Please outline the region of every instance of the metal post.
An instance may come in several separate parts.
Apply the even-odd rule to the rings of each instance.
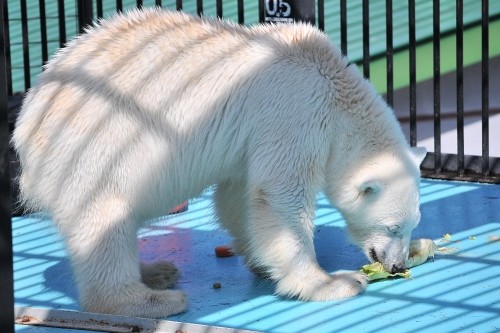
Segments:
[[[202,14],[203,16],[203,1],[201,0],[196,0],[197,15],[201,16]]]
[[[440,33],[440,0],[434,0],[433,3],[433,64],[434,68],[433,73],[434,106],[434,170],[436,174],[440,173],[442,168],[441,153],[441,128],[440,85]]]
[[[324,0],[318,0],[318,28],[323,31],[325,30],[324,4]]]
[[[393,60],[394,55],[393,38],[393,11],[392,0],[386,0],[386,55],[387,81],[387,92],[386,94],[387,98],[387,102],[389,106],[393,107],[393,95],[394,91],[393,82],[394,76],[393,69],[394,71]]]
[[[93,7],[92,0],[78,0],[78,15],[79,33],[83,33],[86,27],[91,26],[93,22]]]
[[[12,239],[11,208],[10,177],[9,166],[10,162],[9,153],[9,139],[8,112],[6,64],[4,34],[4,29],[3,24],[0,24],[0,287],[0,332],[4,332],[9,333],[14,332],[14,303],[13,280],[13,262]],[[0,17],[3,17],[4,0],[0,0]]]
[[[222,0],[216,0],[216,10],[217,16],[218,18],[222,18],[223,16],[223,7]]]
[[[363,20],[362,18],[363,41],[363,72],[364,76],[368,79],[370,78],[370,31],[369,26],[370,28],[369,1],[367,0],[362,0],[362,14]]]
[[[465,173],[464,149],[464,102],[463,79],[463,0],[456,0],[456,73],[457,77],[456,86],[457,118],[457,170],[460,177]]]
[[[415,0],[409,0],[409,19],[408,17],[409,25],[409,62],[410,90],[410,142],[411,146],[416,146],[417,142],[417,136],[416,97],[416,39],[415,16]]]
[[[10,47],[10,39],[9,26],[8,21],[9,23],[8,6],[8,1],[3,1],[3,4],[1,4],[3,12],[0,21],[2,20],[4,21],[0,23],[3,25],[3,45],[6,47],[3,51],[6,59],[7,79],[7,95],[13,95],[12,80],[11,66]]]
[[[237,1],[238,13],[238,23],[240,24],[244,24],[245,21],[244,16],[244,2],[243,0],[239,0]]]
[[[346,56],[348,55],[348,48],[347,43],[348,45],[347,30],[347,0],[340,0],[340,20],[341,28],[340,26],[341,36],[341,50],[343,55]]]
[[[31,87],[31,77],[30,54],[29,40],[28,21],[28,17],[27,0],[21,0],[20,4],[21,14],[22,41],[23,49],[23,58],[24,80],[24,89],[27,90]]]
[[[482,22],[481,26],[482,34],[482,59],[481,63],[482,71],[482,145],[482,173],[484,176],[488,176],[490,171],[489,154],[489,31],[488,0],[482,0]]]

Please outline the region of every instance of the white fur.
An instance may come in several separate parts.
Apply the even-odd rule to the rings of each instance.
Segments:
[[[135,237],[137,229],[149,218],[167,213],[169,208],[188,198],[194,197],[210,185],[217,184],[215,203],[220,222],[235,238],[235,246],[251,268],[263,272],[276,281],[279,294],[307,300],[327,300],[357,295],[367,287],[364,275],[353,271],[330,276],[317,265],[313,245],[313,223],[316,193],[323,191],[346,218],[353,241],[364,249],[369,257],[372,247],[388,269],[405,259],[410,232],[418,222],[418,161],[411,152],[392,112],[372,88],[320,31],[304,24],[244,27],[225,22],[156,10],[137,11],[102,22],[64,48],[49,62],[36,87],[28,93],[18,121],[13,140],[20,157],[22,168],[20,183],[24,203],[31,208],[49,211],[64,237],[73,266],[82,304],[84,310],[150,317],[166,316],[186,310],[186,298],[181,291],[161,290],[174,284],[178,273],[173,266],[164,263],[140,268]]]

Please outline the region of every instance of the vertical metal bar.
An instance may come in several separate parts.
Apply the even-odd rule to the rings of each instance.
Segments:
[[[79,32],[82,33],[84,32],[86,27],[91,26],[93,21],[93,5],[92,0],[78,0],[78,16]]]
[[[347,0],[340,0],[340,17],[341,25],[340,29],[341,33],[341,50],[343,55],[347,56],[348,52],[347,51],[347,6]]]
[[[180,11],[181,10],[183,9],[183,5],[182,0],[176,0],[176,10]]]
[[[199,16],[201,16],[203,13],[203,1],[201,0],[196,0],[197,14]]]
[[[409,8],[408,12],[409,18],[409,62],[410,94],[410,145],[414,147],[417,145],[417,136],[416,97],[416,40],[415,17],[415,0],[409,0]]]
[[[42,64],[45,64],[48,60],[48,52],[47,31],[47,27],[45,3],[45,0],[39,0],[40,23],[40,28],[41,46]]]
[[[463,0],[456,0],[456,73],[457,79],[456,83],[457,123],[457,163],[459,175],[463,175],[465,167],[464,166],[464,107],[463,84]]]
[[[102,19],[103,17],[103,0],[96,0],[96,11],[97,19]]]
[[[117,12],[122,12],[123,10],[123,4],[122,0],[116,0],[116,8]]]
[[[386,94],[387,98],[387,102],[389,106],[393,107],[393,52],[394,54],[393,45],[393,15],[392,0],[386,0],[386,57],[387,79],[387,92]]]
[[[239,0],[237,1],[238,13],[238,23],[240,24],[244,24],[244,2],[243,0]]]
[[[482,35],[482,60],[481,64],[482,70],[482,172],[486,177],[489,173],[490,164],[489,166],[489,9],[488,0],[482,0],[482,21],[481,25]]]
[[[223,11],[222,0],[216,0],[216,14],[218,18],[222,18],[223,16]]]
[[[260,23],[264,23],[265,19],[265,15],[264,10],[265,10],[264,1],[266,0],[259,0],[258,3],[259,17],[259,21]]]
[[[362,0],[362,12],[363,20],[362,24],[363,28],[363,72],[365,77],[369,79],[370,77],[370,32],[369,25],[370,27],[369,8],[369,0]]]
[[[433,80],[434,102],[434,170],[437,174],[441,172],[441,126],[440,103],[440,9],[439,0],[433,0]]]
[[[155,2],[155,6],[160,7],[162,7],[162,0],[156,0]]]
[[[21,20],[22,34],[23,56],[24,82],[24,87],[27,91],[31,86],[30,58],[29,41],[28,25],[27,8],[26,0],[21,0]]]
[[[143,6],[143,0],[136,0],[136,7],[138,8],[142,8]]]
[[[3,20],[2,24],[4,40],[4,44],[0,44],[5,46],[4,50],[5,52],[4,57],[5,55],[5,61],[7,80],[7,94],[12,96],[13,92],[12,81],[12,76],[10,44],[9,22],[8,7],[8,1],[0,0],[2,3],[0,10],[4,9],[3,10],[2,18]]]
[[[59,47],[62,48],[66,43],[67,39],[66,30],[65,13],[65,9],[64,0],[58,0],[58,13],[59,33]]]
[[[0,24],[0,287],[0,332],[14,333],[14,300],[13,277],[13,261],[12,238],[11,207],[10,180],[9,163],[10,165],[9,150],[8,102],[7,87],[7,72],[5,52],[4,24]],[[0,0],[0,17],[4,18],[6,14],[2,12],[6,7],[4,0]]]
[[[319,0],[317,1],[318,11],[318,28],[322,31],[326,30],[325,29],[324,12],[324,0]]]

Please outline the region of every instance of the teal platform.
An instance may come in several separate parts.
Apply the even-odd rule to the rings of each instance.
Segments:
[[[191,201],[187,212],[155,220],[150,226],[141,230],[138,236],[138,243],[143,261],[172,260],[183,273],[177,287],[187,292],[190,301],[188,311],[167,319],[176,321],[276,333],[301,332],[430,332],[434,333],[477,332],[500,332],[500,186],[453,182],[424,180],[421,185],[422,203],[422,222],[414,232],[413,238],[432,238],[442,246],[457,248],[458,252],[450,255],[437,255],[434,260],[412,269],[413,280],[396,279],[372,283],[364,294],[348,300],[314,303],[302,302],[273,296],[273,284],[256,277],[247,270],[240,257],[218,258],[214,255],[214,247],[230,243],[229,235],[217,229],[212,212],[210,191],[198,198]],[[48,220],[35,216],[13,218],[15,277],[15,306],[53,309],[80,310],[69,264],[62,244]],[[319,262],[326,270],[332,272],[343,269],[355,270],[367,262],[362,253],[347,241],[344,221],[338,212],[331,208],[323,197],[319,197],[317,209],[316,249]],[[72,330],[16,325],[16,332],[76,332]],[[451,242],[441,241],[444,234],[451,234]],[[222,284],[220,289],[213,289],[214,282]]]

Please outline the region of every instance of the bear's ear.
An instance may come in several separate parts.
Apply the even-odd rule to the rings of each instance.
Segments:
[[[426,156],[427,150],[425,147],[410,147],[410,156],[417,166],[420,166]]]
[[[383,186],[381,182],[377,181],[371,181],[366,181],[361,184],[359,188],[361,193],[368,196],[369,195],[373,195],[378,193],[382,190]]]

